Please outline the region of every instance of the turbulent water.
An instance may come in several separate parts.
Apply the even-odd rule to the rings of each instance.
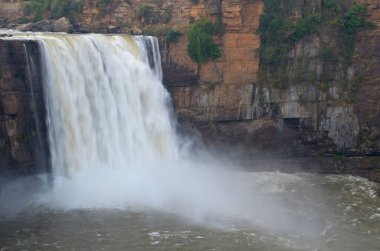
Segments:
[[[246,173],[224,158],[212,156],[206,153],[196,154],[190,150],[192,141],[176,135],[175,122],[171,115],[170,98],[162,83],[161,65],[157,40],[153,37],[110,35],[80,35],[21,33],[5,39],[32,39],[40,42],[49,133],[50,154],[53,171],[52,179],[43,175],[6,183],[0,192],[0,250],[75,250],[79,249],[96,250],[232,250],[356,250],[360,248],[376,251],[380,242],[380,204],[375,192],[379,185],[358,178],[309,175],[292,175],[277,173]]]

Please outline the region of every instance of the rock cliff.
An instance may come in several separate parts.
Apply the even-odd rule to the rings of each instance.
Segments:
[[[171,93],[176,112],[180,122],[189,124],[201,131],[204,141],[211,145],[231,145],[248,149],[248,153],[269,151],[281,156],[326,156],[336,160],[330,171],[353,173],[380,181],[379,159],[368,161],[367,156],[379,156],[380,151],[380,4],[375,0],[350,0],[338,1],[340,10],[347,11],[356,4],[362,4],[366,10],[364,19],[374,25],[370,28],[362,28],[355,34],[349,62],[345,62],[344,49],[348,43],[336,27],[339,20],[329,17],[328,25],[289,44],[284,58],[286,62],[280,70],[263,61],[262,49],[268,41],[263,40],[260,19],[272,1],[264,0],[176,0],[170,1],[114,0],[110,1],[84,0],[83,17],[74,26],[78,32],[123,32],[137,34],[152,34],[161,36],[161,47],[165,84]],[[222,53],[221,57],[201,65],[191,60],[187,52],[187,30],[204,15],[224,25],[225,33],[213,38]],[[319,20],[329,16],[329,1],[315,0],[278,0],[278,10],[292,22],[302,21],[319,13]],[[164,35],[169,28],[183,33],[176,42],[165,40]],[[359,172],[357,167],[360,160],[364,163]]]
[[[0,173],[6,172],[21,173],[33,173],[41,171],[46,171],[48,166],[48,160],[47,137],[45,119],[45,107],[42,86],[39,57],[40,51],[37,43],[33,41],[0,40],[0,148]]]

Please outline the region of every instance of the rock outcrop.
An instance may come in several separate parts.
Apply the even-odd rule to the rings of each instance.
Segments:
[[[64,32],[68,33],[72,31],[73,31],[73,27],[70,21],[67,17],[63,17],[61,18],[56,20],[52,20],[46,19],[33,23],[29,22],[30,23],[21,24],[14,27],[16,29],[23,32],[31,31],[40,32]]]
[[[289,77],[285,86],[278,86],[269,81],[263,81],[264,64],[260,60],[261,39],[259,30],[261,17],[265,8],[263,0],[201,0],[196,4],[189,0],[155,1],[131,0],[127,1],[115,0],[107,2],[96,0],[84,0],[82,23],[73,24],[77,32],[119,32],[151,34],[161,35],[170,28],[182,33],[177,42],[169,42],[161,37],[161,47],[164,75],[164,82],[172,96],[176,112],[179,120],[190,124],[202,133],[204,141],[213,146],[223,144],[242,147],[250,154],[254,152],[268,152],[283,156],[300,157],[323,156],[336,163],[330,165],[330,172],[351,173],[380,181],[378,159],[368,161],[369,156],[380,156],[380,6],[377,0],[341,1],[344,6],[351,6],[354,2],[363,4],[367,8],[366,20],[376,25],[374,29],[362,29],[357,33],[351,65],[343,70],[338,67],[339,63],[327,65],[321,59],[320,51],[327,46],[337,53],[342,45],[337,32],[333,30],[325,31],[310,35],[296,42],[290,49],[286,59],[288,63],[283,76]],[[225,29],[225,34],[213,38],[221,50],[221,57],[213,61],[200,65],[191,60],[187,52],[187,31],[191,25],[203,16],[207,16],[216,22],[220,22]],[[300,20],[303,10],[320,11],[322,4],[321,0],[300,1],[293,0],[290,6],[282,5],[281,9],[289,11],[292,21]]]
[[[0,0],[0,25],[6,23],[13,22],[18,19],[22,18],[23,14],[22,12],[23,0]]]
[[[52,31],[55,32],[65,32],[67,33],[71,31],[72,29],[72,25],[70,21],[67,17],[63,17],[57,20],[52,23]]]

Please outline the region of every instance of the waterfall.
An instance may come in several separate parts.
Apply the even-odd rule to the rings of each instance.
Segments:
[[[42,86],[39,81],[41,81],[41,78],[37,61],[38,57],[33,56],[33,49],[37,48],[36,46],[32,46],[28,43],[24,43],[24,49],[26,57],[27,65],[26,70],[30,91],[31,97],[30,95],[31,100],[30,104],[32,109],[33,116],[35,124],[35,142],[33,142],[33,147],[34,155],[36,159],[36,167],[39,171],[44,172],[49,171],[50,163],[49,165],[48,147],[48,143],[46,137],[46,125],[44,121],[45,119],[45,107]]]
[[[162,76],[161,63],[157,38],[140,36],[134,37],[123,35],[103,35],[33,34],[30,38],[39,40],[42,57],[42,67],[45,91],[45,102],[47,106],[47,122],[49,130],[50,151],[53,171],[55,175],[69,176],[78,170],[97,167],[112,168],[123,168],[145,166],[151,166],[160,161],[169,159],[173,160],[177,158],[178,152],[175,135],[170,116],[169,103],[169,95],[161,83]]]
[[[239,166],[220,155],[210,155],[206,150],[196,154],[183,148],[192,141],[180,137],[180,148],[171,118],[170,98],[162,83],[161,63],[157,40],[153,37],[114,35],[81,35],[29,33],[15,33],[11,39],[33,40],[38,41],[41,58],[40,63],[43,80],[51,164],[53,171],[53,182],[43,182],[42,192],[32,197],[31,204],[56,209],[97,209],[156,210],[176,214],[198,222],[219,226],[221,222],[227,226],[244,223],[270,231],[290,232],[293,236],[310,230],[310,226],[318,226],[319,220],[311,221],[304,219],[300,227],[299,215],[315,215],[315,202],[304,208],[298,199],[290,203],[282,198],[282,191],[288,186],[293,192],[293,185],[304,179],[293,175],[239,172]],[[26,47],[29,76],[32,90],[37,65]],[[294,199],[294,192],[286,195]],[[21,190],[20,197],[28,194]],[[297,210],[293,209],[292,204],[297,204]],[[41,98],[31,97],[35,102]]]

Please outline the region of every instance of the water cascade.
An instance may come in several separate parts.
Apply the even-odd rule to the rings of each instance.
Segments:
[[[16,241],[8,226],[0,234],[0,241],[6,243],[5,247],[24,246],[37,243],[46,249],[58,244],[68,249],[83,248],[82,240],[94,240],[83,244],[90,249],[124,249],[129,245],[137,245],[145,250],[170,249],[179,249],[184,241],[189,250],[206,250],[222,245],[221,250],[244,249],[257,246],[257,250],[321,250],[358,250],[357,246],[377,247],[379,229],[374,228],[370,231],[355,227],[361,222],[374,226],[379,216],[379,205],[375,195],[376,185],[360,179],[300,174],[284,174],[277,172],[246,172],[219,155],[211,155],[207,152],[198,155],[186,150],[190,142],[176,134],[171,112],[169,93],[163,88],[160,56],[157,39],[152,37],[115,35],[77,35],[41,33],[14,33],[10,39],[29,39],[38,41],[41,58],[40,63],[44,86],[44,94],[53,182],[44,182],[41,190],[30,192],[27,180],[11,183],[0,192],[0,224],[1,220],[1,205],[11,204],[5,195],[11,194],[25,198],[25,202],[8,207],[35,213],[7,223],[11,227],[22,225],[22,230],[13,232],[23,236],[25,221],[30,223],[31,228],[38,226],[37,232],[41,233],[40,225],[45,223],[46,233],[29,242]],[[38,62],[28,55],[30,48],[25,47],[28,64],[28,71],[33,95],[39,91],[33,91]],[[208,228],[221,228],[227,232],[212,231]],[[69,239],[52,241],[65,235]],[[34,182],[42,177],[38,176],[29,178]],[[32,96],[33,101],[40,100],[41,96]],[[216,242],[205,248],[214,237]],[[197,229],[206,224],[204,231]],[[356,210],[359,204],[367,202]],[[32,238],[39,235],[28,234]],[[36,117],[37,122],[43,122]]]
[[[202,159],[182,149],[183,142],[177,137],[171,116],[170,98],[162,83],[162,75],[160,55],[157,39],[152,37],[138,36],[89,34],[83,35],[24,33],[15,34],[13,38],[38,40],[40,48],[49,141],[50,155],[53,172],[53,186],[48,188],[37,200],[48,207],[71,209],[84,208],[131,208],[141,207],[174,213],[193,219],[200,220],[222,217],[231,217],[253,222],[258,225],[290,228],[296,217],[283,210],[282,201],[268,197],[258,178],[253,178],[243,173],[227,171],[228,162],[207,157]]]
[[[168,104],[169,95],[161,83],[162,74],[160,57],[157,40],[152,37],[142,37],[91,35],[83,35],[79,36],[71,35],[41,35],[41,47],[44,65],[43,67],[48,117],[49,137],[53,170],[56,175],[70,175],[77,170],[96,167],[119,168],[150,166],[164,159],[175,159],[178,155],[174,130],[172,126]]]

